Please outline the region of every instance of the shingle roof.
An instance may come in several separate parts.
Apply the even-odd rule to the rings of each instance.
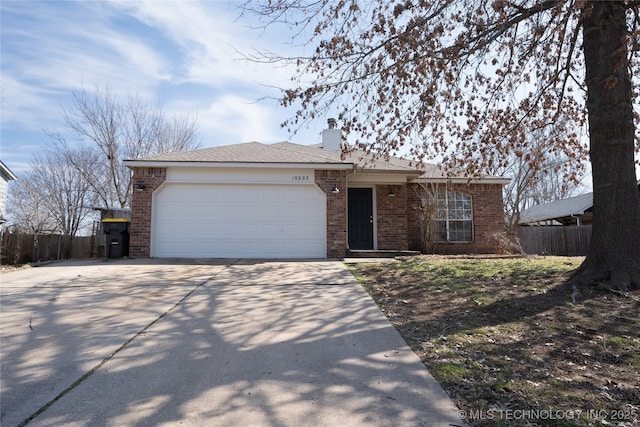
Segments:
[[[220,146],[183,152],[169,153],[135,160],[154,162],[201,162],[224,163],[232,162],[245,163],[343,163],[338,156],[330,156],[334,153],[323,150],[316,150],[319,152],[307,152],[303,155],[299,152],[288,150],[275,144],[269,145],[256,142]]]
[[[391,156],[387,158],[376,158],[360,150],[356,150],[343,156],[340,152],[334,152],[322,149],[320,145],[307,146],[286,142],[282,142],[272,145],[274,146],[291,150],[300,153],[322,153],[337,161],[354,164],[364,169],[370,169],[383,171],[387,170],[400,171],[404,171],[416,173],[424,169],[411,164],[409,160]]]
[[[329,151],[315,146],[308,146],[286,142],[271,144],[264,144],[257,142],[249,142],[238,144],[214,147],[184,152],[170,153],[133,160],[145,162],[169,162],[228,163],[278,163],[285,164],[289,163],[298,164],[352,164],[369,170],[388,171],[399,171],[413,173],[422,172],[419,168],[413,166],[406,160],[395,157],[387,159],[374,159],[363,152],[358,151],[343,158],[340,152]]]
[[[280,164],[351,165],[368,172],[394,172],[414,175],[416,179],[467,179],[462,175],[449,176],[437,166],[433,164],[417,164],[409,160],[393,156],[385,157],[376,157],[360,150],[356,150],[343,156],[342,153],[323,149],[321,145],[302,145],[289,142],[281,142],[273,144],[265,144],[257,142],[248,142],[239,144],[220,146],[184,152],[170,153],[138,159],[125,160],[125,164],[137,162],[148,163],[214,163]],[[504,179],[497,177],[483,177],[483,180],[494,181],[499,184],[504,184]]]
[[[593,193],[588,193],[581,195],[553,202],[536,205],[529,208],[522,212],[520,220],[520,224],[525,224],[570,217],[574,215],[582,215],[593,206]]]
[[[297,144],[285,141],[269,145],[269,147],[273,147],[281,150],[285,150],[292,156],[300,162],[300,159],[323,158],[332,163],[353,163],[341,158],[341,153],[323,149],[320,147]]]

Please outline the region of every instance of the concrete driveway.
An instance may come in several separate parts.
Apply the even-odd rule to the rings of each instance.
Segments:
[[[76,426],[216,425],[225,426],[436,426],[461,425],[457,409],[362,288],[339,261],[268,262],[233,260],[131,260],[112,262],[67,262],[2,274],[0,318],[1,384],[1,425]]]

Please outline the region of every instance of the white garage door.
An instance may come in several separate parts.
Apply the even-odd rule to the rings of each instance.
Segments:
[[[326,258],[326,203],[324,193],[314,185],[252,185],[230,184],[189,184],[167,183],[154,194],[152,238],[152,257],[212,258]]]

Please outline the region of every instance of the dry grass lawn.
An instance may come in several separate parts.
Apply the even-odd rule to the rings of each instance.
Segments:
[[[389,319],[464,413],[472,426],[506,426],[591,425],[639,426],[640,420],[640,294],[636,292],[626,297],[591,287],[581,289],[574,303],[571,289],[563,284],[583,259],[562,257],[486,258],[422,256],[398,259],[390,262],[353,264],[350,268]]]

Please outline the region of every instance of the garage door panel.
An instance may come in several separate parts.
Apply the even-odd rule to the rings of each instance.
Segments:
[[[166,183],[154,196],[152,256],[159,257],[224,257],[295,258],[313,257],[324,258],[326,254],[326,202],[324,194],[314,185],[237,185],[215,184],[188,184]]]

